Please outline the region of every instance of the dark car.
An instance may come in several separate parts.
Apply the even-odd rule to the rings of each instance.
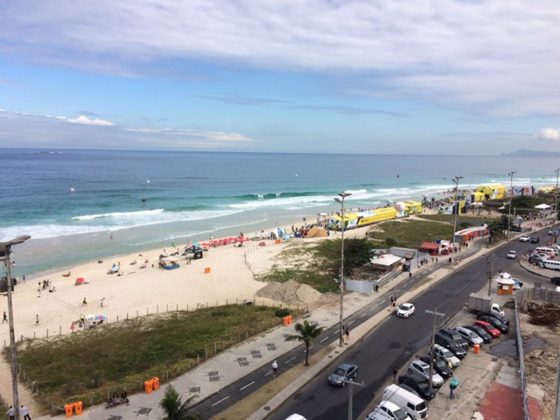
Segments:
[[[443,328],[438,331],[438,332],[444,336],[449,338],[456,342],[459,345],[464,349],[467,350],[469,346],[469,343],[459,334],[455,331],[448,329]]]
[[[487,316],[495,318],[499,321],[508,326],[509,326],[509,321],[503,317],[498,314],[494,312],[480,312],[477,314],[477,318],[480,319],[479,317],[482,316]]]
[[[417,391],[411,387],[403,383],[399,384],[398,386],[401,388],[419,397],[421,397]]]
[[[559,285],[560,285],[560,277],[552,277],[550,280],[552,284]]]
[[[509,327],[504,323],[497,318],[492,316],[486,315],[478,315],[477,318],[479,320],[484,321],[490,324],[496,328],[503,334],[507,334],[509,331]]]
[[[522,230],[521,226],[513,225],[511,225],[510,228],[511,231],[514,232],[522,232]]]
[[[334,386],[345,386],[348,380],[352,380],[356,378],[358,369],[357,365],[349,363],[343,363],[338,366],[335,370],[328,378],[329,383]]]
[[[463,327],[472,331],[482,338],[485,344],[492,342],[492,336],[489,334],[482,328],[478,326],[474,325],[464,325]]]
[[[433,388],[430,393],[430,387],[428,382],[426,378],[420,376],[415,374],[407,374],[398,376],[398,385],[404,384],[416,391],[417,394],[422,398],[426,400],[432,400],[435,396],[435,392]]]
[[[445,336],[438,332],[435,336],[435,343],[436,343],[446,348],[450,351],[457,357],[461,359],[466,356],[466,350],[452,339]]]
[[[433,368],[442,378],[446,379],[452,376],[453,371],[443,359],[436,357],[433,360]],[[420,356],[420,360],[430,365],[430,355]]]
[[[540,242],[540,241],[539,237],[533,236],[531,237],[530,238],[530,243],[536,244]]]
[[[534,254],[536,255],[531,255],[528,260],[530,264],[537,264],[544,260],[545,258],[539,255]]]

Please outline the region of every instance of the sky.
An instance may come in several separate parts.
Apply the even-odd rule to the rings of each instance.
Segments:
[[[82,1],[0,0],[0,147],[159,150],[190,150],[258,152],[497,154],[521,149],[560,151],[560,8],[557,1],[484,0],[262,0]]]

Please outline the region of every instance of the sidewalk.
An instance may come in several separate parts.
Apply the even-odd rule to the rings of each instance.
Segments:
[[[250,339],[217,355],[168,383],[162,384],[160,389],[149,394],[137,394],[129,396],[130,404],[107,409],[102,405],[93,407],[84,411],[83,418],[91,419],[118,420],[138,417],[142,419],[159,419],[163,417],[163,413],[158,404],[163,397],[166,385],[171,384],[183,396],[183,400],[195,394],[195,403],[203,400],[242,378],[251,372],[261,367],[271,365],[273,361],[301,344],[293,341],[286,342],[284,338],[286,334],[293,334],[293,325],[284,327],[278,327]],[[389,283],[380,288],[379,292],[371,295],[347,294],[344,298],[344,312],[345,318],[378,300],[385,299],[388,310],[381,312],[352,330],[352,341],[354,342],[373,328],[392,313],[388,300],[383,293],[394,289],[394,295],[398,297],[403,284],[409,280],[409,273],[402,273]],[[479,247],[470,247],[460,254],[462,260],[452,267],[446,262],[425,265],[414,273],[414,278],[429,276],[431,280],[404,294],[399,300],[411,298],[451,272],[458,266],[462,266],[474,258],[471,254],[478,253]],[[339,321],[338,304],[315,309],[307,320],[328,328],[336,325]],[[301,387],[309,378],[305,375],[298,380]],[[41,419],[65,418],[61,415],[54,417],[49,416],[35,417]],[[335,344],[338,339],[335,333],[331,341]],[[217,401],[214,406],[230,398],[226,396],[223,400]],[[298,388],[291,386],[289,392],[295,392]],[[331,358],[325,357],[327,364],[331,362]],[[345,345],[343,351],[350,347]],[[483,247],[482,254],[487,251]]]

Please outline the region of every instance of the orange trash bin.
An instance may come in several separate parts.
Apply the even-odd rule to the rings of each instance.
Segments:
[[[153,386],[153,390],[155,390],[159,389],[160,383],[160,379],[157,377],[153,377],[152,380]]]
[[[74,402],[73,406],[76,415],[79,416],[82,414],[83,405],[82,401],[77,401],[79,402]]]
[[[475,354],[479,354],[480,352],[480,345],[478,344],[474,344],[473,349],[473,350]]]
[[[73,415],[73,404],[66,404],[64,405],[65,413],[66,417],[72,417]]]
[[[148,380],[144,382],[144,384],[145,392],[149,394],[150,393],[152,392],[153,386],[153,382],[152,380]]]
[[[204,273],[207,274],[211,272],[211,267],[205,267],[204,269]]]

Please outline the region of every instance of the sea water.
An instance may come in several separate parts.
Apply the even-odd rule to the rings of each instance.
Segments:
[[[340,207],[333,199],[339,191],[348,191],[353,194],[347,199],[347,207],[376,207],[391,201],[428,196],[453,188],[452,176],[463,176],[460,187],[468,188],[484,182],[499,182],[509,185],[508,171],[516,171],[514,185],[542,185],[555,183],[554,172],[558,161],[553,158],[537,158],[465,156],[235,153],[0,149],[0,242],[26,233],[32,236],[31,240],[15,249],[16,272],[22,274],[104,257],[197,240],[249,232],[291,223],[302,224],[305,217],[311,223],[318,213],[335,211]]]

